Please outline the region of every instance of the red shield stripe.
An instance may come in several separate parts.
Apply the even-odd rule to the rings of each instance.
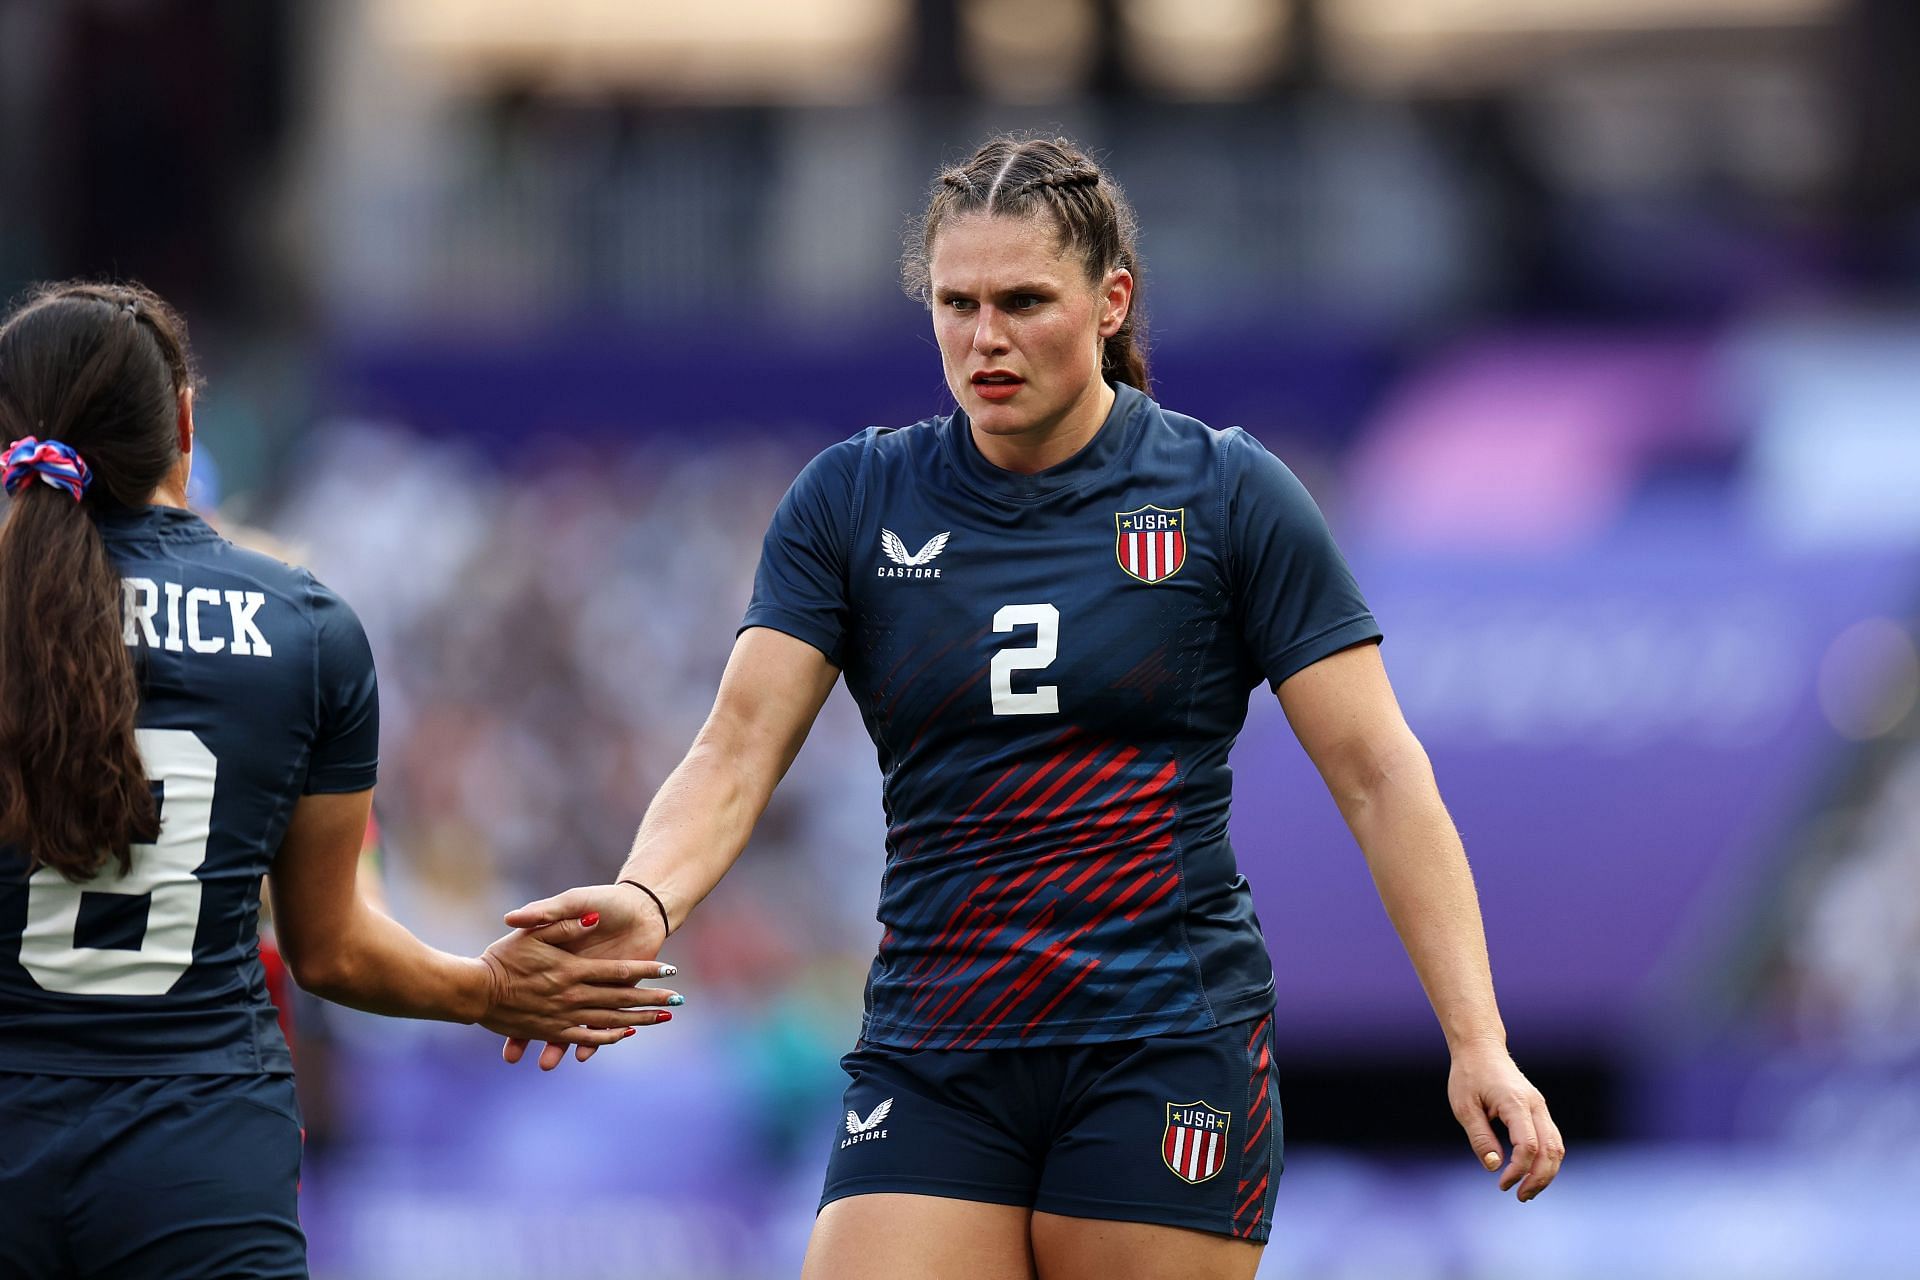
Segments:
[[[1185,531],[1185,509],[1164,509],[1150,504],[1129,512],[1116,513],[1116,557],[1120,565],[1131,577],[1146,583],[1157,583],[1174,575],[1183,566],[1187,551]]]
[[[1217,1175],[1225,1165],[1231,1116],[1202,1102],[1167,1104],[1168,1119],[1162,1142],[1163,1161],[1170,1171],[1189,1183],[1201,1183]]]

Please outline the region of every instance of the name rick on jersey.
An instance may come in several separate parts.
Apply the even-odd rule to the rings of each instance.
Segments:
[[[172,581],[159,582],[143,577],[122,578],[123,642],[129,646],[144,645],[176,653],[188,650],[200,654],[229,653],[236,656],[270,658],[274,651],[253,620],[267,600],[263,592],[191,587]],[[225,634],[213,633],[225,623]]]

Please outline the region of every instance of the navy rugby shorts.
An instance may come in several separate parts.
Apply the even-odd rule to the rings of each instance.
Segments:
[[[307,1280],[306,1242],[295,1212],[302,1131],[292,1078],[284,1076],[194,1076],[89,1078],[0,1073],[0,1276],[62,1280]]]
[[[821,1205],[859,1194],[896,1192],[1023,1206],[1058,1215],[1178,1226],[1265,1242],[1283,1158],[1278,1093],[1272,1056],[1271,1014],[1212,1030],[1090,1045],[982,1050],[908,1050],[863,1042],[841,1060],[850,1079],[835,1130]]]

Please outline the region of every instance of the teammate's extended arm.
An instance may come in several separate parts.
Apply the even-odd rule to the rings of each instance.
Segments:
[[[1441,800],[1427,754],[1404,721],[1375,645],[1346,648],[1296,673],[1279,686],[1279,699],[1295,732],[1324,779],[1366,857],[1380,897],[1417,971],[1453,1054],[1448,1098],[1477,1155],[1490,1170],[1499,1168],[1500,1146],[1488,1118],[1497,1115],[1514,1143],[1512,1157],[1498,1183],[1502,1192],[1517,1185],[1520,1200],[1531,1200],[1553,1180],[1564,1155],[1564,1144],[1542,1097],[1513,1064],[1494,994],[1479,904],[1460,837]]]
[[[734,647],[709,716],[684,758],[655,794],[618,878],[639,881],[657,894],[676,929],[736,862],[775,788],[795,758],[839,673],[818,648],[782,632],[755,626],[742,632]],[[654,902],[637,887],[616,883],[575,889],[522,907],[506,915],[508,925],[533,929],[597,912],[601,919],[591,936],[569,944],[582,955],[651,960],[666,940],[666,924]],[[550,1069],[564,1053],[550,1044],[540,1063]],[[524,1045],[508,1044],[506,1057],[516,1062]]]
[[[270,876],[277,935],[290,971],[303,988],[338,1003],[386,1015],[479,1023],[502,1034],[534,1035],[585,1045],[609,1044],[657,1018],[655,1009],[635,1007],[665,1004],[673,993],[655,988],[636,989],[634,983],[658,975],[659,966],[643,962],[584,959],[543,938],[516,931],[492,945],[481,958],[460,958],[429,947],[399,923],[369,905],[355,888],[372,792],[306,795],[297,803]],[[560,927],[568,937],[583,932],[579,921]]]

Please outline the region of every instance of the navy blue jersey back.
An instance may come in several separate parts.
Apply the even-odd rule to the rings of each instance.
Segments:
[[[153,844],[135,846],[131,871],[123,878],[112,864],[96,879],[75,886],[45,867],[29,875],[20,851],[0,845],[0,1070],[78,1076],[288,1072],[291,1066],[258,959],[257,918],[261,883],[302,793],[363,791],[373,785],[377,754],[377,694],[370,652],[358,621],[344,603],[302,570],[235,547],[186,510],[154,507],[99,517],[110,555],[123,576],[123,633],[141,676],[138,742],[160,804],[161,831]]]
[[[879,753],[889,834],[879,916],[886,928],[869,982],[865,1038],[890,1045],[964,1048],[1096,1041],[1221,1026],[1272,1007],[1272,966],[1227,836],[1230,748],[1245,720],[1249,690],[1380,633],[1310,497],[1282,464],[1241,430],[1216,432],[1123,386],[1100,434],[1073,459],[1033,476],[1002,471],[980,456],[963,413],[896,431],[872,429],[819,455],[788,491],[768,533],[745,626],[768,626],[807,640],[843,670]]]

